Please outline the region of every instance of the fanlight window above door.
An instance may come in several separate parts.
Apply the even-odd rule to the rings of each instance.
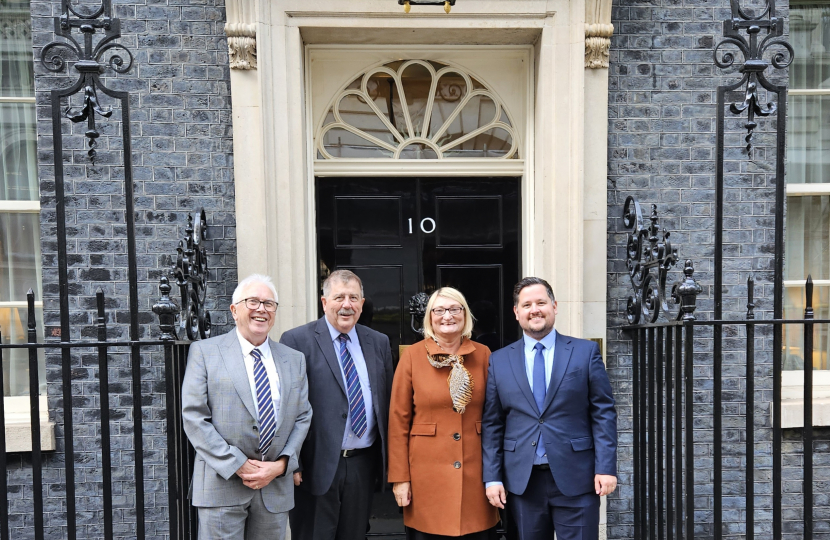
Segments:
[[[316,143],[318,159],[360,158],[421,159],[478,158],[518,159],[517,134],[507,112],[496,95],[462,69],[433,61],[410,60],[392,62],[372,69],[360,75],[337,96],[319,128]]]

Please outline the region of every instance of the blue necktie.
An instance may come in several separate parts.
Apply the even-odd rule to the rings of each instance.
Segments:
[[[533,347],[536,351],[533,369],[533,395],[539,410],[541,414],[543,411],[546,393],[545,361],[543,354],[545,347],[540,341]],[[544,443],[540,432],[539,440],[537,441],[536,454],[539,457],[543,457],[545,453]]]
[[[276,423],[275,413],[269,378],[262,362],[262,354],[256,347],[250,352],[254,362],[254,377],[255,381],[259,416],[260,454],[264,456],[270,447],[275,433]]]
[[[364,401],[360,381],[351,355],[346,345],[350,339],[348,335],[341,333],[337,340],[340,342],[340,356],[341,362],[346,379],[352,431],[361,439],[367,430],[367,421]]]

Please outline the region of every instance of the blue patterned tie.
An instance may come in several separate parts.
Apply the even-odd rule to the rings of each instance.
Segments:
[[[276,425],[275,411],[272,397],[270,381],[262,361],[262,353],[255,347],[250,354],[254,360],[254,377],[255,381],[259,415],[260,453],[263,457],[270,447],[275,433]]]
[[[540,341],[533,347],[536,351],[533,369],[533,395],[540,413],[543,411],[546,393],[545,361],[543,354],[545,347]],[[544,444],[541,433],[537,443],[536,452],[536,456],[543,457],[545,453]]]
[[[360,381],[351,355],[347,347],[347,343],[350,339],[348,335],[341,333],[337,340],[340,342],[340,358],[346,379],[347,387],[347,392],[350,410],[351,426],[354,433],[361,439],[366,432],[367,428],[367,421],[364,401]]]

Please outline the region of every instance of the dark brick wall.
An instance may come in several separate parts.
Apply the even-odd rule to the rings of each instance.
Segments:
[[[713,240],[716,86],[738,80],[734,69],[720,72],[710,58],[729,13],[727,0],[618,0],[614,2],[609,98],[608,211],[608,368],[617,397],[620,416],[620,490],[608,501],[608,538],[633,538],[631,380],[631,345],[620,328],[630,287],[625,269],[625,235],[619,218],[626,195],[635,194],[646,210],[654,202],[683,259],[693,258],[704,292],[698,303],[698,318],[711,317]],[[141,334],[144,339],[158,335],[150,308],[158,296],[157,281],[169,266],[189,212],[206,207],[211,271],[208,295],[217,334],[230,327],[226,307],[236,279],[230,95],[222,0],[126,0],[116,3],[114,14],[122,19],[122,42],[136,55],[132,72],[116,77],[106,71],[104,84],[130,93]],[[72,321],[72,339],[93,336],[95,290],[107,293],[111,339],[127,337],[128,310],[122,148],[119,105],[99,92],[103,107],[114,107],[113,118],[98,122],[101,133],[96,164],[90,166],[82,134],[86,127],[63,120]],[[772,121],[762,121],[751,160],[741,152],[744,136],[737,121],[729,121],[726,156],[725,313],[732,318],[743,314],[746,276],[755,275],[758,317],[769,317],[771,307],[772,194],[775,187]],[[100,440],[97,360],[93,351],[79,350],[72,355],[79,537],[102,537]],[[48,336],[58,329],[56,227],[49,90],[73,84],[76,73],[53,74],[36,65],[44,279],[44,315]],[[163,363],[158,353],[142,356],[146,507],[148,537],[165,537],[167,526]],[[111,355],[110,370],[116,531],[121,536],[132,537],[134,517],[132,402],[129,355]],[[703,539],[711,534],[711,406],[711,337],[702,333],[697,345],[695,411],[700,437],[696,455],[698,532]],[[60,356],[46,356],[50,415],[58,424],[58,451],[47,458],[45,470],[47,538],[64,537],[65,507]],[[740,408],[745,382],[740,331],[728,345],[724,368],[727,408],[724,436],[725,478],[740,477],[743,427]],[[9,478],[12,535],[15,539],[32,537],[31,472],[27,456],[12,456]],[[760,460],[769,459],[770,342],[767,335],[757,360],[757,424]],[[61,5],[55,0],[32,1],[35,54],[52,38],[53,19]],[[799,465],[797,431],[787,432],[788,502],[797,503]],[[727,534],[741,536],[743,495],[739,485],[725,499]],[[817,450],[826,480],[827,433],[821,432]],[[756,507],[770,507],[762,495]],[[768,522],[757,529],[769,536]],[[769,520],[763,510],[757,521]]]
[[[718,0],[614,0],[612,20],[616,29],[612,39],[609,93],[608,214],[608,367],[618,402],[620,437],[620,490],[609,500],[608,538],[633,538],[633,469],[632,358],[630,334],[624,332],[626,300],[633,290],[625,267],[627,234],[621,222],[623,203],[628,195],[636,196],[648,217],[651,203],[657,204],[661,226],[670,231],[681,260],[692,258],[703,293],[698,300],[697,319],[712,318],[713,292],[717,86],[738,82],[740,75],[734,67],[722,71],[713,64],[712,51],[723,35],[722,21],[730,17],[729,2]],[[751,157],[745,153],[743,121],[727,114],[724,173],[724,319],[740,319],[746,314],[746,279],[755,276],[756,317],[771,318],[773,303],[774,196],[775,186],[775,120],[761,120]],[[729,538],[740,538],[746,533],[745,462],[746,335],[744,328],[732,326],[724,329],[723,382],[723,421],[724,535]],[[695,537],[713,537],[713,347],[712,329],[699,328],[695,336],[694,384],[695,468]],[[755,368],[756,538],[771,538],[771,468],[772,334],[770,326],[757,329]],[[784,461],[785,518],[784,532],[800,537],[802,460],[799,430],[785,430]],[[826,430],[817,430],[816,459],[821,468],[816,477],[816,493],[822,492],[827,460]],[[817,498],[816,518],[821,522],[828,511],[826,498]],[[727,94],[727,104],[744,100],[742,91]],[[786,84],[786,69],[774,76],[777,84]],[[778,5],[778,15],[786,18],[788,5]],[[681,275],[678,269],[670,277],[670,282]],[[774,99],[762,94],[762,104]],[[744,61],[739,53],[735,67]]]
[[[121,18],[122,42],[136,57],[131,72],[120,76],[107,69],[101,79],[108,88],[129,92],[135,208],[140,338],[158,338],[159,330],[150,306],[159,299],[158,278],[169,270],[189,215],[203,206],[207,211],[209,265],[208,303],[217,335],[229,329],[228,303],[237,280],[229,68],[223,27],[225,16],[223,0],[127,0],[114,2],[114,16]],[[115,110],[111,119],[96,118],[100,133],[95,164],[90,164],[83,135],[87,125],[62,119],[71,322],[71,340],[95,339],[95,293],[100,287],[107,297],[109,339],[129,339],[129,313],[125,211],[124,157],[119,103],[98,90],[101,106]],[[71,355],[78,538],[103,537],[100,414],[97,357],[94,350],[78,349]],[[50,90],[71,86],[78,78],[71,62],[67,71],[53,75],[36,62],[36,83],[45,324],[47,337],[59,337],[57,235]],[[146,526],[148,538],[166,538],[168,525],[164,362],[158,348],[144,349],[141,355]],[[115,536],[134,537],[135,505],[131,361],[128,351],[120,350],[109,356]],[[45,458],[44,477],[46,538],[65,538],[66,509],[65,498],[63,409],[60,355],[46,353],[50,418],[57,423],[58,450]],[[31,472],[28,455],[10,456],[10,523],[15,540],[33,537]],[[39,59],[41,47],[53,40],[54,17],[60,14],[59,0],[32,0],[34,56]],[[62,104],[80,110],[80,95]],[[80,2],[82,11],[99,4]]]

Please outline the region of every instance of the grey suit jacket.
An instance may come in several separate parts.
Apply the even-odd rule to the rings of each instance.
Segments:
[[[302,447],[301,460],[303,479],[300,488],[310,491],[314,495],[321,495],[327,492],[333,481],[337,466],[349,410],[345,386],[328,328],[324,317],[286,332],[281,336],[280,342],[305,354],[308,368],[309,398],[315,412],[308,435]],[[387,429],[393,370],[390,344],[388,336],[358,324],[355,328],[366,363],[372,392],[373,405],[382,453],[381,487],[386,485],[387,454]]]
[[[251,500],[253,493],[235,473],[249,458],[258,459],[259,436],[253,396],[244,363],[242,350],[235,331],[191,344],[182,389],[182,409],[183,427],[197,454],[190,489],[192,504],[197,507],[217,507],[244,504]],[[280,400],[276,432],[272,444],[262,461],[274,461],[283,455],[288,457],[287,474],[274,480],[262,490],[262,498],[267,509],[272,512],[286,512],[294,507],[292,471],[297,468],[299,452],[310,426],[312,411],[309,402],[305,360],[302,354],[268,339],[279,378]]]

